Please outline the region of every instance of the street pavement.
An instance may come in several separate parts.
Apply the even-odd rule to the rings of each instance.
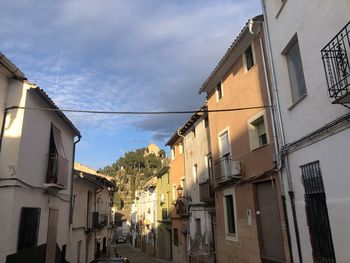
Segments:
[[[133,247],[128,243],[119,243],[116,245],[117,253],[122,257],[126,257],[129,259],[130,263],[155,263],[164,262],[162,261],[154,258],[141,252],[141,251]]]

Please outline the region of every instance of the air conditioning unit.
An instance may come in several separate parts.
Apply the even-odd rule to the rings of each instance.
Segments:
[[[242,169],[242,165],[240,161],[232,160],[231,165],[231,176],[234,177],[240,177],[241,175]]]

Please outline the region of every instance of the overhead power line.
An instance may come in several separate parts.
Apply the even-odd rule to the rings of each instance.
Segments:
[[[177,111],[109,111],[89,110],[67,109],[58,109],[38,107],[27,107],[13,106],[6,109],[8,110],[12,109],[33,110],[40,111],[44,111],[59,112],[57,111],[65,112],[78,113],[97,114],[120,115],[155,115],[178,114],[185,114],[204,113],[227,112],[258,109],[263,108],[267,108],[271,106],[261,105],[263,106],[257,106],[237,108],[219,109],[208,110],[202,109],[195,110]]]

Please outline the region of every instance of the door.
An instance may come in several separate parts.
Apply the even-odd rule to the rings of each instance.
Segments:
[[[260,252],[262,262],[285,262],[283,243],[282,235],[281,231],[280,218],[277,200],[277,196],[274,185],[274,181],[265,181],[267,182],[257,183],[256,186],[256,198],[257,202],[256,207],[256,211],[259,236]]]
[[[45,263],[55,263],[56,249],[57,232],[58,214],[59,210],[57,209],[51,209],[50,207],[49,212],[49,216],[48,227],[47,238],[46,257]]]

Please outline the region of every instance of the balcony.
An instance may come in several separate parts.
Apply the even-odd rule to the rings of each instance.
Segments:
[[[51,153],[48,157],[48,167],[47,172],[46,181],[44,185],[48,190],[55,190],[57,191],[68,188],[67,187],[68,171],[68,167],[69,161],[64,158],[60,155],[59,154]]]
[[[106,227],[108,224],[108,214],[102,214],[98,212],[88,212],[87,217],[87,222],[86,231],[88,232],[94,230],[100,229]]]
[[[329,96],[333,99],[332,103],[337,104],[345,104],[350,103],[350,67],[349,63],[350,57],[350,22],[345,26],[321,51],[322,58],[327,81]]]
[[[209,182],[209,180],[205,181],[207,182],[199,183],[199,191],[200,201],[203,202],[212,202],[214,197],[213,187]]]
[[[238,161],[232,160],[231,156],[230,155],[225,155],[214,162],[216,168],[217,166],[215,180],[216,178],[216,183],[221,184],[230,181],[237,181],[241,179],[241,172],[242,168],[241,167],[241,163]]]

